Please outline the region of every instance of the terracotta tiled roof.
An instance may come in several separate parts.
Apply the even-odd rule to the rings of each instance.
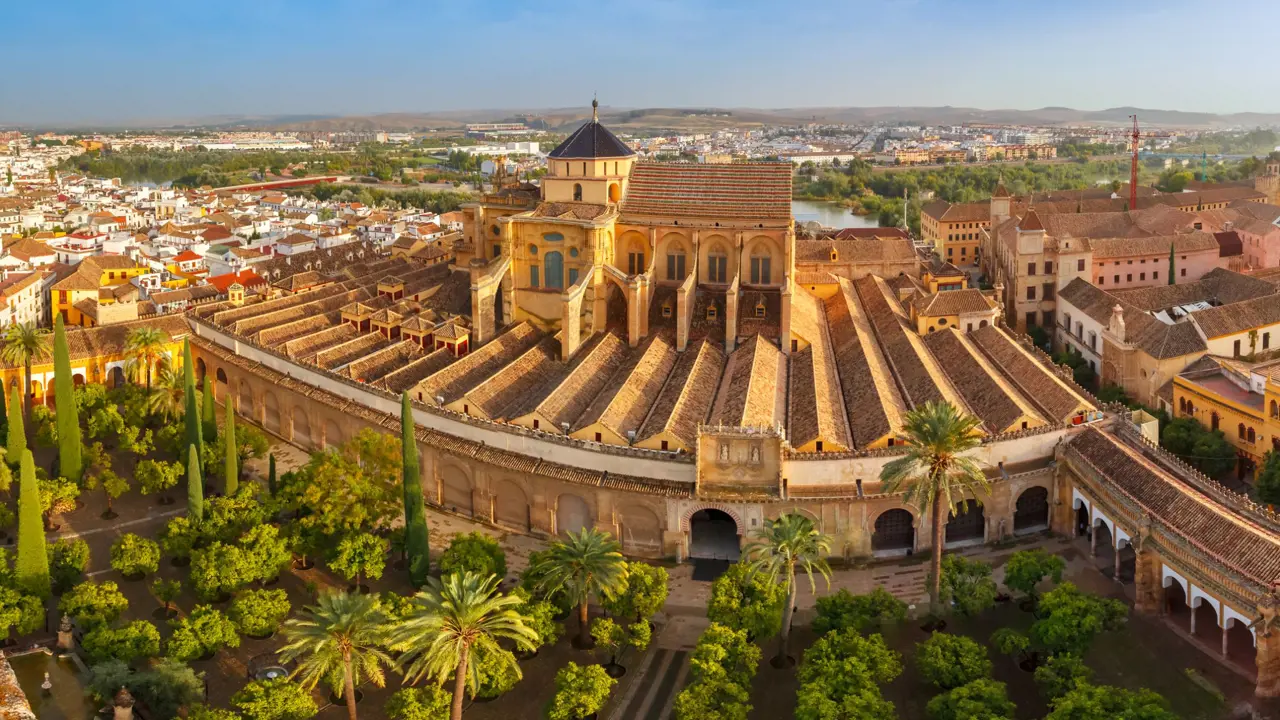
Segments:
[[[974,288],[943,291],[935,294],[918,296],[913,299],[913,304],[920,315],[929,316],[945,316],[972,313],[988,312],[996,308],[995,303],[979,290]]]
[[[574,425],[574,432],[598,422],[624,438],[629,431],[638,431],[650,408],[657,398],[676,361],[674,339],[669,332],[663,331],[650,337],[642,349],[632,352],[627,364],[622,367]]]
[[[1091,409],[1092,405],[1071,388],[999,328],[988,326],[971,332],[968,336],[1020,391],[1024,397],[1031,401],[1047,419],[1055,423],[1067,422],[1079,409]]]
[[[597,204],[578,202],[543,202],[538,205],[533,212],[533,217],[541,217],[580,220],[592,220],[602,217],[610,212],[609,206]]]
[[[705,338],[687,348],[679,357],[670,377],[637,435],[642,441],[662,432],[669,432],[691,449],[695,446],[698,426],[706,421],[725,365],[725,354],[720,345]]]
[[[836,251],[838,263],[855,263],[908,262],[914,259],[915,251],[910,240],[901,238],[886,238],[875,237],[871,238],[796,240],[796,262],[830,263],[832,250]]]
[[[490,377],[501,368],[542,340],[542,333],[525,321],[512,327],[484,345],[420,382],[415,389],[425,402],[434,402],[437,397],[443,397],[446,404],[451,403]]]
[[[630,351],[625,340],[613,332],[605,333],[594,343],[579,350],[577,357],[580,361],[531,412],[536,412],[553,425],[554,430],[559,430],[564,423],[572,424],[609,383],[612,376],[623,366]]]
[[[569,368],[567,363],[559,362],[560,340],[558,336],[546,336],[538,343],[495,372],[492,376],[465,394],[465,398],[472,410],[479,416],[495,420],[504,420],[514,415],[507,410],[513,406],[519,407],[529,402],[531,396],[541,399],[555,387]]]
[[[1021,220],[1018,228],[1023,231],[1033,231],[1044,230],[1045,228],[1039,216],[1035,210],[1031,208]]]
[[[770,220],[791,222],[792,168],[791,163],[734,163],[730,164],[654,163],[641,162],[634,165],[622,207],[622,214],[632,216],[684,217]]]
[[[1015,424],[1020,418],[1029,418],[1032,427],[1043,424],[1035,412],[1012,387],[1006,383],[1000,374],[972,344],[955,328],[946,328],[926,336],[925,342],[966,402],[983,421],[988,432],[997,433],[1019,429]]]
[[[1185,253],[1207,251],[1217,252],[1219,245],[1211,233],[1196,232],[1137,237],[1093,238],[1090,242],[1095,260],[1144,255],[1167,255],[1172,247],[1176,253]]]
[[[572,159],[619,158],[633,156],[634,152],[624,144],[610,131],[594,119],[581,126],[549,153],[548,157],[559,159],[563,158]]]
[[[1100,474],[1159,521],[1162,527],[1181,536],[1213,558],[1212,562],[1235,571],[1264,588],[1269,588],[1280,576],[1280,544],[1275,537],[1189,487],[1184,482],[1165,473],[1133,449],[1094,427],[1088,427],[1067,442],[1067,450],[1077,452]]]
[[[921,209],[921,213],[941,222],[951,223],[956,222],[988,222],[991,218],[989,202],[960,203],[952,203],[942,200],[938,200],[924,205]]]
[[[1199,326],[1205,337],[1210,339],[1244,332],[1280,322],[1280,295],[1269,295],[1229,305],[1210,308],[1191,314],[1192,322]]]
[[[843,393],[843,406],[847,409],[853,444],[865,446],[897,430],[907,408],[893,379],[887,362],[883,356],[870,323],[850,281],[841,278],[839,292],[824,301],[826,315]]]
[[[710,424],[716,425],[771,428],[779,426],[783,418],[786,383],[786,358],[776,346],[757,335],[745,341],[729,357],[711,413]]]

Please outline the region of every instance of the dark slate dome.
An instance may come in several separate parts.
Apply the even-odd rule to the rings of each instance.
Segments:
[[[548,154],[549,158],[566,159],[591,159],[629,157],[635,154],[610,131],[599,123],[597,114],[598,102],[593,100],[593,117]]]

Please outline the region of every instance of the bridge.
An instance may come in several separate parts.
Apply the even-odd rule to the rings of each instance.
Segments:
[[[1089,537],[1091,553],[1118,582],[1131,583],[1136,611],[1162,616],[1179,634],[1255,681],[1255,693],[1262,698],[1280,695],[1280,516],[1217,483],[1145,439],[1122,415],[1108,432],[1090,426],[1059,445],[1057,487],[1051,529],[1066,536]]]
[[[297,188],[324,183],[334,183],[349,180],[348,176],[316,176],[310,177],[288,179],[214,188],[214,192],[241,192],[265,190]]]

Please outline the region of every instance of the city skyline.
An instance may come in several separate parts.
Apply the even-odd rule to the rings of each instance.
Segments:
[[[1213,113],[1280,112],[1280,100],[1260,91],[1270,81],[1263,66],[1219,53],[1196,53],[1182,37],[1217,39],[1237,31],[1242,17],[1263,28],[1280,20],[1280,7],[1258,0],[1233,0],[1209,16],[1191,2],[1137,2],[1121,8],[1091,0],[1068,7],[941,0],[818,2],[789,13],[764,3],[678,2],[595,4],[568,1],[536,10],[497,0],[434,8],[406,7],[392,2],[226,3],[218,15],[146,0],[126,11],[78,1],[51,6],[14,8],[9,26],[17,30],[8,44],[11,57],[39,58],[28,71],[0,76],[0,123],[71,124],[180,120],[221,115],[358,115],[496,108],[546,108],[583,106],[594,91],[606,106],[762,108],[950,106],[1022,110],[1053,106],[1092,110],[1124,106]],[[50,53],[51,39],[78,27],[93,30],[76,52]]]

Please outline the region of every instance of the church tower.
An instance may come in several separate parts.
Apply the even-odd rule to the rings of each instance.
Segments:
[[[597,100],[592,101],[592,118],[548,154],[548,174],[542,181],[544,202],[583,202],[601,205],[620,203],[625,192],[632,165],[636,154],[599,122]]]

